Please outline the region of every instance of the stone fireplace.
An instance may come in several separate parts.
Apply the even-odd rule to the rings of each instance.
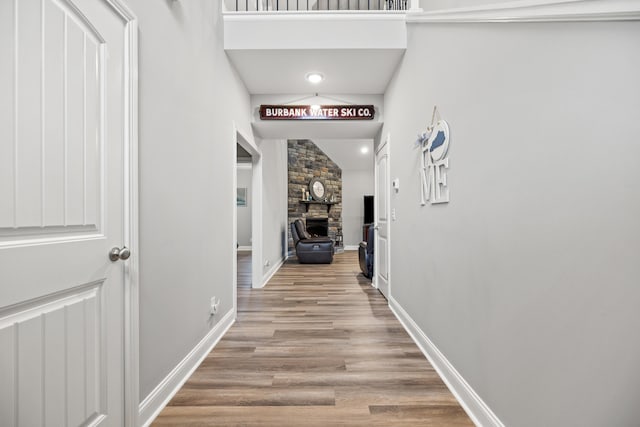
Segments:
[[[319,219],[325,224],[320,231],[325,235],[335,240],[335,236],[338,230],[342,228],[342,172],[339,166],[310,140],[288,140],[288,218],[289,224],[299,218],[309,226],[315,227]],[[323,181],[327,194],[332,194],[335,204],[304,203],[302,199],[303,190],[308,190],[310,181],[315,177]],[[293,243],[290,237],[288,251],[293,252]],[[321,234],[308,229],[309,233]]]

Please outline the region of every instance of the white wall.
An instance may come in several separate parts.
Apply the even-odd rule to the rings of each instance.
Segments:
[[[518,0],[420,0],[420,7],[425,11],[442,10],[460,8],[475,7],[500,3],[510,3]]]
[[[342,170],[342,177],[343,186],[342,191],[342,218],[344,241],[344,246],[357,246],[362,240],[362,230],[364,222],[364,206],[363,195],[372,195],[374,192],[374,175],[373,166],[368,170]]]
[[[251,184],[252,178],[251,163],[239,163],[237,171],[237,188],[247,188],[247,206],[244,207],[240,206],[237,207],[237,242],[240,247],[244,247],[251,246],[252,229],[251,228],[251,212],[253,200],[251,196],[252,188]]]
[[[385,134],[391,133],[391,177],[399,177],[403,188],[390,199],[399,219],[392,223],[391,294],[506,426],[635,426],[640,418],[638,366],[640,343],[634,329],[640,322],[640,146],[640,129],[640,21],[624,22],[472,24],[410,24],[407,53],[385,96]],[[413,144],[416,133],[423,130],[435,103],[451,128],[449,183],[451,203],[424,207],[419,206],[418,156]]]
[[[287,221],[287,145],[286,140],[262,140],[259,146],[262,152],[263,172],[263,209],[262,213],[263,235],[263,270],[264,276],[268,276],[273,270],[284,258],[286,254],[285,238],[288,226]]]
[[[235,144],[232,121],[245,130],[250,130],[248,93],[230,65],[222,49],[222,29],[218,3],[205,1],[166,1],[128,0],[128,4],[139,19],[140,49],[139,77],[140,157],[140,398],[144,399],[232,307],[232,287],[233,221],[232,201],[236,199],[233,184],[233,166],[235,162]],[[221,299],[219,314],[210,319],[210,298],[215,295]]]

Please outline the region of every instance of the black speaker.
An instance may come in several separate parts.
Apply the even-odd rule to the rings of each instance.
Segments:
[[[369,224],[374,222],[374,196],[372,195],[365,195],[364,198],[364,224]]]

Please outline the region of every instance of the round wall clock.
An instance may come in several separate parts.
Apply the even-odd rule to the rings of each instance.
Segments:
[[[317,178],[313,178],[310,182],[309,187],[310,193],[313,199],[317,201],[323,201],[325,197],[325,188],[324,184],[321,180]]]

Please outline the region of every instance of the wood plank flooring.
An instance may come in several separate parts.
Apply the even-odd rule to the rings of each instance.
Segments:
[[[332,265],[301,265],[294,259],[287,262],[264,289],[250,289],[250,253],[239,253],[238,320],[153,423],[158,426],[474,426],[471,421],[389,309],[384,298],[359,271],[356,251],[336,255]]]

